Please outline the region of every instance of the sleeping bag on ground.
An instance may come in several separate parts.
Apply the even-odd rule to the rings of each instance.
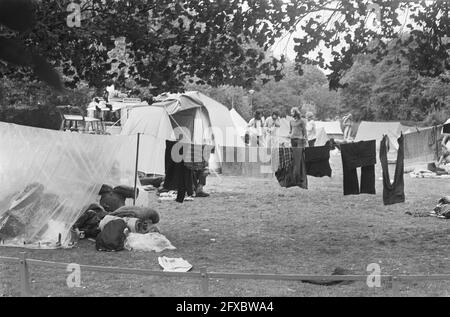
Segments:
[[[124,218],[124,217],[131,218],[137,218],[144,221],[147,220],[151,220],[153,224],[157,224],[159,222],[160,218],[158,212],[150,208],[144,207],[128,206],[124,206],[109,214],[113,216]]]
[[[106,252],[120,251],[124,249],[124,245],[126,238],[125,232],[124,232],[127,227],[127,225],[123,219],[119,219],[117,220],[113,220],[107,223],[96,239],[96,249],[99,251],[108,251]]]

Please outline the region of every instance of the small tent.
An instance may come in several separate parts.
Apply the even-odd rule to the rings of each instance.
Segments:
[[[324,128],[317,128],[316,133],[316,139],[315,146],[324,146],[330,139]]]
[[[134,135],[141,134],[140,139],[138,167],[138,171],[154,175],[165,175],[165,154],[166,140],[175,140],[173,129],[169,116],[163,108],[148,106],[134,108],[130,113],[125,125],[122,130],[122,135]]]
[[[398,150],[398,144],[397,139],[400,137],[401,133],[405,133],[409,128],[404,126],[399,122],[370,122],[364,121],[360,124],[355,140],[357,142],[362,141],[377,140],[377,148],[379,148],[382,139],[384,135],[388,135],[390,142],[390,147],[392,151]]]
[[[329,122],[321,121],[315,121],[317,130],[318,129],[323,128],[328,136],[329,138],[333,138],[338,140],[343,139],[343,132],[341,128],[341,125],[339,121],[333,121]]]

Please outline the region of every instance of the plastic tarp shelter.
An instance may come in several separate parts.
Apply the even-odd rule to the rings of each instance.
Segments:
[[[176,140],[170,119],[167,113],[164,109],[159,107],[148,106],[135,108],[131,111],[128,119],[122,130],[122,135],[136,135],[140,132],[140,142],[139,151],[138,170],[147,174],[160,175],[165,175],[165,154],[166,140]]]
[[[99,190],[103,184],[133,186],[135,173],[136,136],[115,136],[93,135],[33,128],[0,122],[0,177],[2,184],[0,188],[0,238],[2,245],[7,246],[48,249],[68,246],[71,239],[71,227],[82,213],[90,204],[99,202]],[[146,205],[148,196],[140,195],[143,200],[136,205]]]
[[[399,122],[371,122],[363,121],[360,125],[354,142],[376,140],[377,142],[377,148],[379,148],[383,135],[387,135],[389,138],[391,151],[398,151],[398,144],[397,139],[400,137],[401,133],[404,133],[410,129],[409,127],[405,127]]]

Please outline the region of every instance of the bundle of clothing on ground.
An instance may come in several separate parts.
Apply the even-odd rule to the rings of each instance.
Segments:
[[[437,167],[435,163],[431,163],[426,166],[426,169],[425,166],[423,168],[419,167],[414,168],[410,173],[410,177],[413,178],[424,178],[443,179],[450,178],[450,167],[444,166],[444,168],[440,167]]]
[[[135,198],[134,188],[124,186],[120,186],[113,188],[107,185],[103,185],[99,193],[101,197],[99,204],[91,204],[82,214],[73,226],[72,230],[79,238],[95,239],[97,250],[104,251],[119,251],[124,249],[126,238],[128,234],[146,234],[159,231],[156,225],[160,219],[159,215],[154,209],[143,207],[129,206],[125,206],[126,198]],[[138,194],[136,192],[136,199]]]
[[[407,211],[406,214],[417,218],[426,217],[436,217],[440,219],[450,219],[450,196],[446,196],[446,197],[441,198],[435,208],[431,211],[414,211],[416,212]]]

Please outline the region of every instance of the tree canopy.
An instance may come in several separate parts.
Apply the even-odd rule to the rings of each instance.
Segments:
[[[281,79],[282,60],[270,57],[268,52],[284,34],[292,32],[295,42],[297,72],[302,72],[303,65],[311,63],[329,71],[328,79],[331,88],[341,87],[340,79],[353,64],[355,56],[365,53],[371,53],[375,62],[387,54],[387,43],[394,40],[403,46],[401,53],[410,61],[409,66],[424,75],[436,77],[448,70],[449,64],[448,52],[450,43],[445,38],[450,36],[449,1],[391,1],[375,0],[371,1],[351,0],[240,0],[220,1],[198,0],[173,1],[165,0],[80,0],[76,1],[62,0],[49,1],[35,0],[37,4],[34,16],[27,10],[30,20],[38,22],[31,29],[17,36],[26,46],[42,53],[52,64],[63,72],[66,85],[73,87],[81,81],[86,81],[90,86],[101,87],[113,79],[120,82],[131,76],[140,86],[152,86],[155,93],[182,89],[184,78],[195,78],[214,86],[226,84],[250,88],[259,78],[267,82],[270,78]],[[80,4],[80,27],[71,27],[67,22],[73,13],[67,12],[70,3]],[[125,38],[123,45],[126,50],[126,56],[112,58],[108,53],[116,47],[117,38]],[[17,74],[16,70],[7,69],[2,65],[0,72],[7,75]],[[323,49],[330,49],[332,60],[324,58]],[[377,27],[373,27],[374,15],[379,19]],[[0,0],[0,4],[15,2],[11,0]],[[9,20],[9,27],[17,29]],[[0,21],[8,19],[0,15]],[[17,0],[21,3],[32,1]]]

